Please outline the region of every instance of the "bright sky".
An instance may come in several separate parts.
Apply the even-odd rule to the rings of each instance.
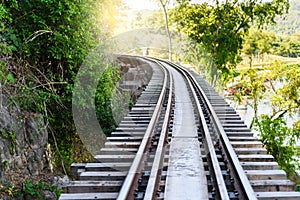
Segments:
[[[129,7],[133,9],[134,10],[138,10],[149,9],[151,10],[159,8],[158,5],[158,3],[154,0],[124,0],[122,1],[128,5],[128,7]]]
[[[149,10],[160,9],[160,5],[157,0],[123,0],[124,3],[130,8],[134,10],[138,10],[149,9]],[[210,3],[213,1],[211,0],[193,0],[190,2],[195,3],[207,2]],[[175,2],[175,0],[171,0],[171,4],[173,2]]]

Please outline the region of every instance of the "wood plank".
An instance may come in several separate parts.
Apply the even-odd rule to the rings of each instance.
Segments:
[[[69,193],[90,193],[97,192],[119,192],[120,189],[123,183],[123,181],[71,181],[66,187],[66,192]]]
[[[259,200],[299,200],[300,198],[300,192],[257,192],[256,195]]]
[[[229,127],[229,128],[226,127],[224,128],[225,132],[250,132],[252,131],[248,128],[246,128],[244,127],[245,128],[241,128],[235,127],[237,128],[233,127]]]
[[[118,137],[129,136],[140,137],[144,135],[146,133],[144,132],[113,132],[112,131],[111,136]]]
[[[156,106],[152,107],[148,106],[147,107],[143,106],[135,106],[130,110],[133,111],[137,111],[142,113],[143,112],[148,111],[149,112],[150,111],[154,111],[155,107]]]
[[[219,115],[232,115],[236,114],[236,111],[232,110],[228,111],[230,110],[220,110],[216,111],[216,114]]]
[[[59,199],[60,200],[93,200],[97,199],[102,200],[115,200],[117,197],[119,193],[115,193],[117,192],[113,193],[87,193],[69,194],[62,194]]]
[[[262,143],[259,141],[232,141],[231,144],[234,148],[262,148]]]
[[[237,124],[233,123],[235,124],[224,123],[222,124],[224,128],[244,128],[242,129],[248,128],[247,125],[243,124]]]
[[[267,150],[264,148],[234,148],[235,152],[238,154],[245,154],[243,155],[250,154],[267,154]]]
[[[137,125],[144,126],[149,124],[150,120],[122,120],[120,124],[118,124],[124,126],[129,125]]]
[[[217,114],[218,118],[222,121],[229,120],[241,120],[240,116],[239,115],[235,113],[236,114],[229,114],[231,115],[227,114]]]
[[[145,127],[119,127],[113,132],[145,132],[147,128]]]
[[[258,138],[256,137],[243,137],[239,136],[241,137],[237,136],[230,136],[232,137],[228,137],[230,141],[258,141]]]
[[[124,180],[128,172],[125,171],[123,172],[104,171],[85,171],[80,174],[79,180],[84,181],[89,181],[87,180],[94,181],[120,181]]]
[[[123,118],[125,119],[121,121],[150,121],[151,119],[151,117],[147,116],[148,117],[143,116],[137,117],[139,116],[135,117],[127,116]]]
[[[227,131],[226,134],[228,137],[253,137],[253,133],[249,131],[247,132],[235,132]]]
[[[108,147],[115,148],[137,148],[139,147],[141,142],[117,142],[107,141],[109,142],[105,142],[105,147],[108,148]]]
[[[286,173],[282,170],[245,170],[245,174],[246,174],[249,180],[286,180]]]
[[[274,161],[274,157],[271,155],[264,155],[254,154],[250,154],[248,155],[238,155],[238,157],[240,161],[241,162],[245,162],[249,161],[251,162],[255,161],[255,162],[259,161],[263,162]]]
[[[295,191],[295,183],[289,180],[250,180],[250,182],[255,192],[265,192],[288,191]]]
[[[113,142],[118,141],[116,142],[125,141],[129,141],[127,142],[136,141],[140,141],[144,138],[142,137],[135,137],[131,136],[131,137],[126,136],[122,137],[118,136],[120,137],[107,137],[107,141],[110,142],[110,141]]]
[[[95,162],[103,162],[101,163],[110,162],[108,163],[115,162],[133,162],[131,161],[135,158],[135,154],[133,155],[98,155],[94,156]]]
[[[138,149],[139,148],[119,148],[115,147],[117,148],[102,148],[100,152],[101,155],[131,155],[136,154],[136,153]]]
[[[276,162],[242,162],[241,164],[244,170],[264,170],[262,169],[269,170],[275,170],[279,168],[278,163]]]
[[[148,127],[149,123],[143,123],[145,124],[141,123],[137,123],[133,122],[132,123],[128,122],[123,122],[125,123],[121,123],[117,126],[123,128],[139,127],[141,128],[142,127]]]
[[[225,125],[226,124],[244,124],[244,121],[242,120],[233,118],[233,119],[228,118],[227,120],[221,120],[221,124]]]
[[[119,171],[123,170],[122,171],[128,170],[131,165],[131,163],[127,162],[129,163],[87,163],[85,167],[85,170],[88,171],[115,171],[115,170]]]

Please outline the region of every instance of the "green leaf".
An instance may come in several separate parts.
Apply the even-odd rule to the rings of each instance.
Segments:
[[[7,78],[8,82],[13,83],[17,82],[16,81],[16,80],[13,75],[14,74],[10,73],[7,75]]]

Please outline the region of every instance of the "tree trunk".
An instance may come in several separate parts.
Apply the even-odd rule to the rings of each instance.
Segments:
[[[171,34],[169,29],[168,16],[167,6],[167,2],[165,3],[164,4],[162,0],[160,0],[160,2],[163,8],[165,22],[165,26],[168,38],[168,47],[169,61],[172,61],[172,47]]]

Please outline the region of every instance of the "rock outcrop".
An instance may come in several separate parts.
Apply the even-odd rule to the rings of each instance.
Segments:
[[[36,114],[27,112],[21,112],[18,106],[14,105],[9,105],[7,99],[2,94],[0,104],[0,179],[4,180],[7,171],[11,171],[23,173],[25,177],[27,176],[40,174],[47,166],[47,161],[45,155],[48,143],[48,135],[43,118],[40,114]]]

